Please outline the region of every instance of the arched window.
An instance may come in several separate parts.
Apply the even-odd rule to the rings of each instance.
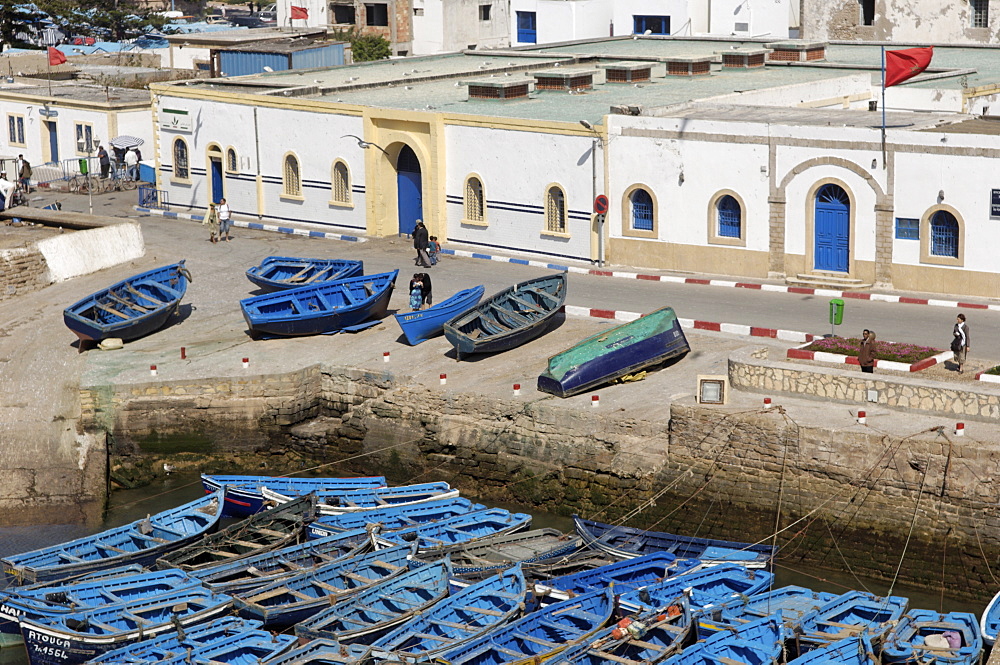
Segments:
[[[466,181],[465,194],[465,218],[470,221],[479,222],[484,221],[484,199],[482,182],[477,178],[473,176]]]
[[[557,186],[553,186],[548,189],[546,197],[546,230],[550,232],[561,233],[566,233],[566,213],[565,196],[562,190]]]
[[[348,168],[346,164],[342,161],[338,161],[334,163],[331,176],[333,201],[340,203],[350,203],[351,199],[351,192]]]
[[[239,165],[237,153],[234,148],[228,148],[226,155],[226,170],[231,173],[239,173]]]
[[[931,241],[930,253],[935,256],[959,258],[959,225],[954,215],[945,210],[938,210],[932,216],[930,221]]]
[[[731,195],[724,195],[718,199],[716,204],[718,228],[718,237],[738,238],[742,237],[741,221],[742,215],[741,207],[738,201]]]
[[[298,158],[293,154],[287,154],[284,159],[283,170],[283,195],[300,197],[302,193],[300,168]]]
[[[649,192],[644,189],[640,188],[633,191],[630,197],[632,213],[632,228],[635,230],[648,231],[653,231],[653,201]]]
[[[179,137],[174,140],[173,147],[173,172],[175,178],[184,179],[188,179],[190,174],[189,169],[188,146],[183,138]]]

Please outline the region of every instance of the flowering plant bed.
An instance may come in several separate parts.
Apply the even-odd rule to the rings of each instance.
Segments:
[[[884,369],[910,372],[919,371],[951,358],[951,352],[918,345],[883,341],[875,341],[875,366]],[[854,338],[826,337],[788,350],[787,357],[791,359],[805,359],[823,362],[857,365],[861,339]]]
[[[995,383],[1000,383],[1000,365],[999,365],[976,375],[977,380]]]

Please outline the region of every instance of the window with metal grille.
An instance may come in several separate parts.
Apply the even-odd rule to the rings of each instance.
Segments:
[[[653,231],[653,203],[651,195],[644,189],[636,189],[630,196],[632,211],[632,229],[642,231]]]
[[[333,201],[344,203],[349,203],[351,194],[348,169],[346,163],[339,161],[333,165],[332,180],[332,185]]]
[[[931,255],[958,258],[959,236],[959,226],[957,221],[951,213],[944,210],[939,210],[933,214],[930,221],[931,243]]]
[[[294,155],[289,154],[285,156],[283,168],[283,193],[288,196],[301,196],[302,193],[299,163],[297,159]]]
[[[239,173],[239,166],[238,157],[236,151],[232,148],[227,149],[227,158],[226,160],[227,170],[232,173]]]
[[[189,173],[188,146],[183,138],[178,137],[174,141],[173,145],[174,177],[182,179],[189,179]]]
[[[84,123],[75,123],[76,143],[76,149],[79,154],[88,153],[94,151],[93,136],[93,129],[91,125]]]
[[[480,180],[474,177],[469,177],[466,183],[465,194],[465,217],[467,220],[480,222],[484,220],[484,205],[483,186]]]
[[[517,27],[517,41],[520,43],[536,43],[537,39],[536,14],[535,12],[516,11]]]
[[[15,115],[8,115],[9,141],[12,144],[25,145],[24,132],[24,120],[23,116]]]
[[[977,28],[987,28],[989,23],[988,10],[989,0],[970,0],[970,2],[972,13],[972,27]]]
[[[896,218],[895,223],[895,239],[906,239],[919,240],[919,219],[911,218]]]
[[[546,230],[552,232],[562,233],[566,231],[566,215],[565,196],[561,189],[557,187],[550,187],[547,193],[546,200]]]
[[[716,204],[718,223],[718,233],[719,237],[738,238],[742,237],[742,228],[741,221],[742,213],[740,204],[732,195],[725,195],[720,197]]]

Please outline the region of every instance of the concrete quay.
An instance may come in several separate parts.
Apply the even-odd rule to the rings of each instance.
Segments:
[[[351,243],[240,229],[231,243],[209,244],[207,229],[192,221],[130,216],[141,226],[146,251],[142,258],[0,301],[1,440],[0,513],[6,524],[75,521],[95,517],[102,505],[108,453],[104,433],[112,433],[114,452],[141,451],[144,438],[191,432],[209,440],[217,452],[292,452],[317,459],[358,458],[338,468],[388,471],[399,483],[444,477],[470,494],[611,519],[653,500],[633,523],[744,539],[769,537],[780,508],[781,542],[797,557],[838,568],[846,560],[876,576],[892,572],[914,513],[919,516],[908,579],[922,581],[942,570],[934,545],[945,537],[972,594],[988,585],[979,552],[995,556],[1000,549],[995,477],[1000,427],[995,419],[969,420],[964,438],[953,435],[957,417],[825,398],[807,399],[775,390],[772,409],[763,409],[763,392],[730,391],[726,406],[696,405],[694,394],[698,375],[730,375],[732,359],[767,348],[769,358],[782,358],[792,342],[689,330],[692,354],[640,381],[600,389],[597,408],[588,394],[563,400],[535,391],[534,383],[548,356],[615,322],[569,315],[560,328],[516,351],[458,362],[443,337],[409,348],[391,318],[363,333],[251,342],[237,303],[254,289],[242,272],[268,254],[361,258],[368,273],[401,269],[391,308],[403,308],[414,253],[405,237]],[[177,322],[120,350],[78,352],[74,337],[61,323],[64,306],[118,279],[186,257],[193,279]],[[666,283],[650,284],[573,273],[568,304],[644,312],[670,303],[684,317],[739,322],[751,310],[774,326],[795,330],[799,310],[815,306],[791,294],[741,292],[741,307],[711,302],[714,296],[739,290]],[[431,270],[436,300],[470,284],[483,283],[489,292],[547,271],[536,267],[448,257]],[[870,301],[879,318],[905,328],[911,313],[933,309]],[[975,384],[941,368],[937,378],[881,373],[881,381]],[[125,195],[100,201],[110,215],[135,216]],[[972,334],[990,338],[985,310]],[[833,527],[839,537],[834,550],[820,524]],[[63,208],[86,205],[86,199],[68,197]],[[857,409],[867,408],[867,424],[858,424]],[[861,376],[855,367],[825,370]],[[934,312],[947,322],[953,312]]]

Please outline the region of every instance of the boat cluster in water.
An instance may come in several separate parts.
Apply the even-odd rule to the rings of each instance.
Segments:
[[[793,586],[773,588],[773,575],[766,570],[776,552],[769,546],[646,531],[575,518],[575,534],[530,528],[531,516],[474,503],[443,482],[387,488],[383,477],[299,479],[252,476],[202,476],[207,495],[196,501],[99,534],[2,559],[9,586],[0,592],[0,644],[24,644],[31,664],[67,665],[76,663],[377,664],[509,665],[583,663],[587,665],[727,665],[923,663],[973,665],[996,636],[1000,601],[992,602],[980,623],[972,613],[910,609],[905,598],[852,591],[839,595]]]

